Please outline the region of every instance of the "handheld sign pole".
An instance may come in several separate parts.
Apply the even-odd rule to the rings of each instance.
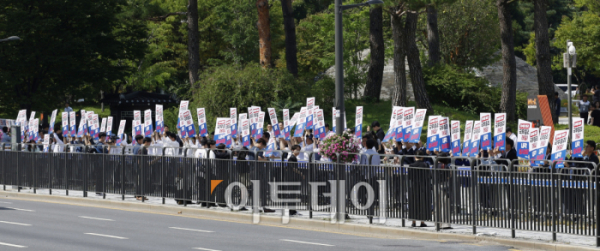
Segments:
[[[506,113],[496,113],[495,116],[494,133],[494,147],[499,149],[497,150],[501,151],[505,151],[506,126]]]

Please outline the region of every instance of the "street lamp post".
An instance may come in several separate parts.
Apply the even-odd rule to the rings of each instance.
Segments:
[[[569,130],[572,130],[572,104],[571,97],[572,93],[571,88],[571,82],[572,68],[576,68],[576,50],[573,44],[570,40],[567,40],[567,52],[563,54],[564,68],[567,68],[568,73],[567,78],[568,90],[567,95],[568,93],[568,120]],[[571,142],[572,136],[569,132],[569,142]],[[584,123],[588,123],[585,120]]]
[[[345,111],[344,96],[343,51],[343,36],[342,15],[342,11],[353,8],[378,4],[383,4],[383,0],[370,0],[364,3],[347,5],[342,5],[342,0],[335,0],[335,79],[336,115],[336,135],[342,135],[344,128]]]
[[[342,11],[353,8],[378,4],[383,4],[383,0],[370,0],[364,3],[347,5],[342,5],[342,0],[335,0],[335,77],[336,115],[336,134],[342,136],[344,129],[345,110],[344,99],[344,84],[343,80],[344,76],[343,71],[343,40]],[[342,164],[337,166],[341,168],[338,171],[338,178],[336,184],[337,202],[336,209],[336,218],[337,222],[344,222],[345,218],[345,198],[340,195],[344,194],[343,187],[340,183],[344,181],[340,177],[345,167]]]
[[[16,36],[13,36],[9,37],[5,39],[0,39],[0,42],[4,42],[13,41],[22,40],[18,37]]]

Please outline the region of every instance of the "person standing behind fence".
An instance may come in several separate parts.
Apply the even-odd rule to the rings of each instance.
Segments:
[[[143,141],[144,137],[141,135],[136,135],[135,137],[135,141],[136,143],[132,151],[133,155],[138,155],[138,153],[141,148]]]
[[[11,143],[11,138],[10,136],[8,126],[7,128],[6,126],[2,128],[2,133],[3,131],[2,138],[0,139],[0,143]]]
[[[582,118],[584,119],[584,123],[587,123],[588,121],[590,107],[591,105],[589,101],[588,102],[588,97],[587,95],[583,95],[582,100],[576,103],[579,108],[580,118]]]
[[[420,227],[427,227],[424,221],[428,221],[431,220],[432,189],[431,185],[429,165],[422,158],[427,154],[423,151],[419,149],[416,153],[415,162],[411,164],[408,170],[408,180],[409,184],[408,191],[409,203],[408,201],[409,215],[409,219],[413,219],[411,227],[416,227],[416,221],[419,220],[421,221]]]

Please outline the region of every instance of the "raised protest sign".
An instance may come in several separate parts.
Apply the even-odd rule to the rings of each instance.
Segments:
[[[247,119],[240,119],[241,127],[241,138],[242,146],[245,147],[249,148],[250,146],[250,121]]]
[[[227,148],[231,146],[231,131],[230,118],[217,118],[215,130],[215,140],[217,145],[221,144],[225,144]]]
[[[317,109],[316,113],[313,115],[316,116],[316,120],[314,134],[316,138],[323,139],[326,137],[325,127],[325,123],[323,111],[322,109]]]
[[[83,114],[80,119],[80,123],[78,127],[77,137],[82,137],[86,134],[85,129],[86,129],[86,125],[85,114]]]
[[[266,152],[264,154],[265,157],[269,157],[273,156],[273,151],[277,150],[276,149],[276,142],[275,137],[270,137],[268,142]]]
[[[532,158],[539,160],[536,164],[543,165],[544,160],[547,152],[547,147],[550,139],[552,128],[549,126],[541,126],[540,128],[538,149],[537,150],[535,155],[532,154]]]
[[[132,122],[134,133],[134,137],[138,135],[142,135],[142,125],[140,120],[133,120]]]
[[[355,127],[355,137],[359,139],[362,139],[362,132],[363,114],[363,107],[361,106],[357,106],[356,108]]]
[[[473,124],[474,124],[472,120],[467,120],[465,123],[464,138],[463,149],[462,154],[463,152],[462,156],[468,157],[470,153],[470,145],[472,137],[473,129]]]
[[[306,116],[307,111],[306,107],[302,107],[300,113],[295,122],[296,122],[296,125],[294,133],[294,137],[298,137],[302,138],[303,136],[305,126]]]
[[[69,113],[67,112],[62,112],[62,127],[63,135],[68,135],[69,131]]]
[[[439,116],[430,116],[428,121],[427,138],[426,146],[427,150],[431,151],[435,151],[439,150],[439,146],[438,142],[439,136],[439,120],[442,118]]]
[[[178,117],[177,125],[177,129],[181,129],[182,122],[181,120],[182,112],[188,110],[189,102],[188,100],[182,100],[180,103]],[[182,132],[183,134],[183,129]]]
[[[97,114],[93,114],[92,117],[94,119],[92,119],[94,126],[94,139],[96,142],[99,138],[99,118]]]
[[[571,133],[572,133],[571,146],[572,151],[571,156],[577,158],[581,158],[583,157],[584,145],[583,138],[584,140],[584,126],[585,122],[583,118],[573,118],[573,120],[572,125],[573,125]]]
[[[76,118],[76,112],[69,112],[69,119],[70,131],[68,135],[68,136],[72,137],[76,137],[77,133]],[[64,136],[67,136],[67,134],[64,134]]]
[[[208,132],[206,122],[207,121],[206,118],[205,108],[197,108],[197,116],[199,127],[199,135],[200,137],[204,137],[208,135]]]
[[[53,110],[50,121],[49,128],[49,133],[55,132],[54,131],[54,125],[56,121],[57,109]],[[83,115],[85,113],[84,111]],[[81,117],[84,118],[84,116]]]
[[[537,154],[537,150],[539,147],[539,128],[531,128],[529,132],[529,148],[530,154],[528,158],[531,159],[535,159],[535,158]]]
[[[395,112],[396,118],[395,116],[396,121],[395,128],[395,133],[394,137],[397,142],[401,142],[404,138],[403,128],[404,120],[404,107],[399,107],[392,111]]]
[[[491,150],[492,148],[492,144],[491,123],[491,114],[489,113],[480,113],[481,130],[480,141],[481,149],[486,150]]]
[[[396,128],[397,124],[396,115],[397,110],[401,109],[401,107],[395,106],[394,106],[392,110],[392,114],[391,115],[389,128],[382,142],[387,142],[392,139],[396,137]]]
[[[470,150],[469,155],[471,157],[477,157],[477,156],[479,152],[479,146],[481,130],[481,122],[479,121],[474,121],[473,126],[473,127],[469,150]]]
[[[157,131],[162,134],[163,132],[164,134],[164,123],[163,110],[163,106],[157,104],[155,110],[156,127],[156,131]]]
[[[255,139],[262,138],[263,136],[264,126],[265,112],[261,112],[263,111],[259,112],[257,126],[257,132],[255,136]]]
[[[407,125],[410,129],[408,134],[405,130],[404,134],[404,138],[410,137],[409,138],[409,142],[412,143],[419,143],[420,141],[422,131],[426,114],[427,109],[417,109],[415,114],[409,113],[409,119],[410,123]],[[407,114],[405,111],[405,122],[406,120]]]
[[[144,111],[144,136],[147,137],[151,137],[153,132],[153,126],[152,113],[151,109],[148,109]]]
[[[313,97],[309,97],[311,98],[307,98],[307,104],[306,108],[307,110],[306,119],[305,130],[309,130],[314,129],[314,124],[313,126],[314,120],[314,111],[313,109],[315,105],[315,98]]]
[[[559,131],[555,131],[552,150],[551,159],[553,161],[558,161],[555,166],[557,168],[563,168],[564,166],[564,162],[560,162],[564,160],[565,160],[568,141],[569,130],[557,130]]]
[[[110,136],[112,135],[112,128],[113,122],[113,118],[114,117],[110,116],[107,118],[106,131],[107,135]]]
[[[414,119],[414,107],[406,107],[408,108],[404,108],[403,115],[404,113],[403,120],[403,140],[401,140],[405,143],[409,142],[412,143],[412,131],[415,120]],[[420,140],[420,130],[419,133],[418,140]],[[423,115],[423,119],[424,121],[424,117]]]
[[[440,148],[439,151],[444,152],[450,152],[451,150],[450,127],[449,122],[449,118],[447,117],[441,117],[441,118],[438,123]]]
[[[501,151],[505,151],[505,147],[506,127],[506,113],[497,113],[495,114],[494,135],[494,147],[499,149],[497,150]]]
[[[126,120],[121,120],[119,126],[117,136],[119,137],[116,143],[117,146],[120,146],[122,142],[125,138],[124,133],[125,126],[126,124]]]
[[[533,125],[529,122],[524,120],[519,120],[518,123],[518,127],[517,146],[516,148],[517,152],[517,156],[520,158],[528,159],[529,157],[529,132],[532,126]]]
[[[185,131],[185,136],[188,138],[192,137],[196,137],[196,133],[195,128],[193,121],[193,117],[192,116],[191,111],[187,110],[182,113],[182,132]]]
[[[106,118],[102,118],[101,121],[100,131],[98,132],[106,132],[106,126],[107,120]]]
[[[461,144],[460,139],[461,141],[460,132],[461,132],[460,125],[460,121],[458,120],[452,120],[451,123],[451,128],[452,148],[452,156],[461,156]]]
[[[237,137],[238,130],[237,115],[237,108],[230,108],[230,113],[229,111],[230,116],[231,128],[231,135],[233,138]]]
[[[283,120],[284,122],[283,135],[282,135],[285,140],[290,140],[290,118],[289,109],[283,109]]]
[[[268,108],[268,110],[270,121],[274,135],[271,135],[271,138],[280,138],[281,136],[279,125],[275,109],[273,108]]]
[[[49,134],[45,134],[44,136],[43,143],[43,152],[49,152],[49,136],[50,136]]]

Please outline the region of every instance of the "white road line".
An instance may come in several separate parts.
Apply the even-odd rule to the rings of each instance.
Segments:
[[[121,239],[128,239],[127,237],[123,237],[108,235],[93,233],[85,233],[83,234],[90,235],[104,237],[110,238]]]
[[[308,242],[294,240],[282,239],[280,240],[283,241],[296,243],[307,244],[315,245],[326,246],[330,246],[330,247],[334,246],[334,245],[318,243]]]
[[[200,232],[211,233],[215,231],[202,230],[198,229],[181,228],[177,227],[169,227],[171,229],[182,230],[191,231]]]
[[[0,223],[10,224],[14,225],[27,226],[31,226],[31,224],[20,223],[12,222],[4,221],[0,221]]]
[[[8,202],[0,201],[0,203],[7,204],[12,204],[12,202]]]
[[[197,250],[212,251],[222,251],[220,250],[210,249],[197,247],[196,248],[192,248]]]
[[[36,211],[34,210],[24,209],[9,207],[3,207],[6,208],[11,209],[19,211],[34,212]]]
[[[0,245],[8,246],[12,247],[21,248],[28,248],[25,246],[19,245],[7,243],[1,242],[0,241]]]
[[[83,216],[79,216],[79,218],[89,219],[93,220],[108,221],[115,221],[111,219],[99,218],[93,217]]]

